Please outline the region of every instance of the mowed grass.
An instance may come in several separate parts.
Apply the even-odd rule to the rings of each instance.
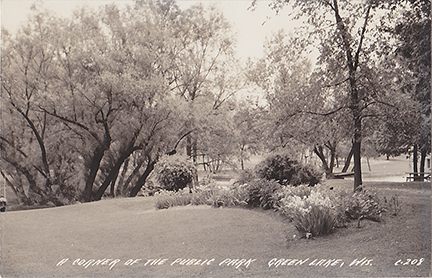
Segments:
[[[356,228],[357,222],[324,237],[312,239],[298,239],[294,226],[273,212],[269,211],[229,208],[217,209],[206,206],[189,206],[158,210],[154,208],[155,199],[151,197],[142,198],[105,200],[99,202],[47,209],[7,212],[1,214],[1,277],[348,277],[425,277],[431,275],[431,188],[429,183],[364,183],[367,188],[374,187],[381,197],[397,195],[402,204],[402,209],[397,217],[385,215],[382,223],[363,220],[361,229]],[[326,181],[325,186],[352,187],[351,181]],[[195,259],[189,266],[187,262],[171,264],[179,259]],[[103,263],[90,262],[86,269],[86,261],[112,259]],[[154,265],[145,262],[152,259],[161,259]],[[227,259],[240,259],[227,266]],[[355,260],[365,259],[356,265],[349,266]],[[285,262],[277,267],[270,262]],[[68,259],[60,266],[56,266],[62,259]],[[243,258],[244,264],[238,264]],[[418,260],[411,266],[412,260]]]

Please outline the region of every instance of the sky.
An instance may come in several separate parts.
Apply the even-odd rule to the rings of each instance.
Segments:
[[[268,6],[269,2],[265,1],[259,1],[257,7],[254,11],[248,10],[253,0],[234,0],[212,1],[208,0],[200,1],[176,0],[182,9],[186,9],[190,6],[201,2],[205,5],[209,5],[214,4],[220,9],[231,24],[237,39],[237,51],[238,57],[245,61],[249,57],[255,59],[260,58],[263,54],[263,47],[266,37],[269,37],[280,29],[284,29],[287,32],[292,32],[298,23],[291,20],[289,14],[290,10],[288,6],[277,15]],[[10,32],[14,33],[18,30],[20,25],[27,20],[27,17],[30,12],[30,6],[36,1],[32,0],[1,0],[1,25]],[[71,17],[72,11],[82,6],[88,6],[91,8],[96,8],[101,5],[110,4],[114,2],[121,7],[134,2],[127,0],[114,1],[116,0],[43,0],[44,6],[59,16],[64,17]]]

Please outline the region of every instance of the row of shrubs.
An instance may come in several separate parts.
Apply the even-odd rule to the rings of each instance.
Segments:
[[[180,176],[180,167],[174,167],[176,171],[168,171],[170,163],[165,163],[158,173],[169,173],[169,179],[159,176],[158,180],[168,182],[152,192],[158,196],[156,204],[157,210],[175,206],[196,205],[209,205],[215,207],[244,207],[248,208],[257,207],[264,209],[273,209],[292,221],[302,237],[313,237],[330,233],[336,228],[343,227],[350,221],[358,221],[359,227],[362,219],[380,221],[382,212],[386,209],[375,193],[364,190],[356,193],[342,190],[331,190],[318,185],[323,174],[312,166],[302,165],[288,156],[277,155],[268,158],[258,165],[254,171],[246,171],[236,183],[228,187],[220,187],[214,182],[199,186],[191,193],[182,180],[182,186],[172,186],[176,176]],[[191,181],[193,180],[193,171],[186,169]],[[191,166],[185,164],[181,167],[187,168]]]
[[[245,171],[237,183],[242,184],[258,178],[270,181],[274,180],[281,185],[288,185],[297,186],[302,184],[306,184],[310,186],[314,186],[320,182],[323,175],[322,171],[310,165],[304,165],[293,159],[288,155],[275,155],[269,157],[256,166],[254,171]],[[195,165],[181,156],[164,156],[158,163],[155,168],[155,181],[148,182],[151,186],[144,187],[144,190],[151,188],[152,192],[159,190],[177,191],[191,185],[197,178],[197,171]]]
[[[278,182],[261,179],[256,179],[246,184],[234,185],[229,188],[221,188],[214,183],[198,188],[192,193],[185,189],[178,192],[164,191],[157,193],[158,198],[156,202],[157,209],[163,209],[176,206],[197,205],[209,205],[215,207],[240,207],[249,208],[258,207],[264,209],[273,209],[292,221],[302,237],[313,237],[328,234],[336,228],[345,227],[349,221],[358,221],[359,226],[362,219],[369,219],[375,221],[381,221],[381,217],[386,208],[374,192],[365,190],[354,193],[342,190],[330,190],[320,185],[310,187],[306,185],[292,186],[282,186]]]

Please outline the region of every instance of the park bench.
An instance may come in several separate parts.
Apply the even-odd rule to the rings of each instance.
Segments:
[[[406,177],[406,180],[407,182],[412,181],[430,181],[431,179],[431,173],[429,172],[412,172],[407,174],[410,175]]]
[[[334,173],[333,175],[335,179],[344,179],[345,177],[354,176],[354,172],[343,172],[339,173]]]

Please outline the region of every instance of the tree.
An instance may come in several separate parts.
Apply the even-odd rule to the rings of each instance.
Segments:
[[[232,118],[234,105],[230,99],[241,86],[236,75],[229,69],[237,66],[232,51],[233,44],[227,22],[218,11],[197,6],[182,12],[173,0],[161,1],[137,1],[134,6],[121,10],[114,5],[107,5],[96,11],[85,8],[74,11],[73,19],[60,19],[43,10],[43,7],[35,8],[32,22],[14,37],[3,32],[2,50],[2,90],[8,93],[1,95],[7,111],[3,115],[2,128],[9,131],[2,134],[2,176],[11,183],[16,181],[23,186],[13,188],[27,203],[35,197],[26,195],[26,191],[40,195],[40,202],[55,201],[52,196],[59,194],[86,202],[99,200],[106,195],[136,196],[144,184],[162,155],[173,155],[189,139],[188,149],[192,148],[195,156],[200,148],[215,157],[222,155],[221,150],[233,144],[220,138],[232,138],[232,121],[225,123],[224,118]]]
[[[55,72],[55,57],[53,53],[54,47],[50,42],[55,39],[55,30],[47,28],[58,23],[56,19],[48,17],[46,12],[41,13],[30,17],[30,22],[19,31],[16,37],[9,35],[6,31],[2,30],[3,37],[2,42],[2,98],[2,134],[1,138],[2,152],[2,161],[8,164],[4,169],[16,182],[16,192],[20,192],[19,198],[26,199],[24,202],[29,204],[33,202],[45,204],[49,201],[53,202],[57,205],[63,204],[55,195],[53,188],[59,181],[59,176],[52,176],[52,168],[55,158],[53,142],[49,136],[59,128],[55,124],[48,121],[46,112],[40,111],[39,107],[46,99],[48,93],[53,86],[51,79]],[[26,195],[19,175],[24,175],[27,181],[30,195],[35,194],[38,196],[32,200]],[[65,188],[60,185],[60,193]]]
[[[273,139],[272,143],[274,147],[291,148],[301,150],[304,157],[307,155],[302,152],[312,150],[320,160],[328,178],[332,178],[337,149],[337,144],[347,139],[347,131],[346,117],[338,111],[337,107],[340,103],[341,92],[335,88],[327,86],[330,78],[326,78],[326,74],[318,70],[314,71],[308,56],[309,52],[305,50],[307,43],[299,33],[288,37],[281,31],[272,37],[265,46],[266,50],[265,57],[258,62],[250,74],[251,79],[263,89],[267,96],[268,105],[267,126],[268,130],[266,133],[268,137]],[[327,148],[329,155],[325,152]]]
[[[122,11],[112,5],[101,8],[97,13],[86,9],[76,11],[72,20],[60,20],[43,11],[35,10],[35,20],[15,36],[3,40],[2,63],[2,88],[9,93],[1,95],[7,107],[6,121],[2,121],[2,128],[11,132],[2,134],[2,166],[6,164],[4,175],[9,180],[18,180],[24,175],[31,190],[41,195],[44,203],[54,184],[70,195],[70,183],[79,191],[83,191],[82,201],[100,200],[109,186],[114,193],[120,170],[123,180],[128,171],[128,161],[131,156],[140,158],[133,173],[139,177],[132,188],[122,185],[123,190],[130,190],[130,196],[136,196],[161,155],[175,150],[187,132],[182,131],[185,101],[173,94],[169,77],[173,66],[173,53],[169,52],[174,36],[178,11],[172,1],[157,4],[139,5],[134,9]],[[141,166],[146,166],[145,172],[140,172]],[[45,179],[43,187],[40,181]],[[36,146],[40,150],[34,152]]]
[[[186,153],[195,161],[198,154],[198,142],[200,135],[200,126],[195,122],[200,120],[195,118],[196,112],[202,108],[201,104],[195,104],[196,100],[201,97],[205,98],[204,102],[213,100],[212,110],[216,109],[223,103],[232,96],[236,89],[229,88],[231,82],[228,77],[229,77],[226,64],[233,62],[233,40],[230,34],[230,28],[228,23],[221,13],[211,6],[207,11],[202,5],[198,6],[194,6],[182,13],[175,36],[177,43],[173,45],[176,53],[175,67],[171,77],[173,89],[189,103],[188,113],[188,117],[185,123],[185,131],[194,131],[187,136]],[[204,114],[212,112],[207,110]]]
[[[307,16],[307,23],[312,27],[320,42],[320,56],[318,62],[321,70],[327,71],[327,76],[334,76],[333,82],[327,84],[346,92],[339,106],[322,114],[326,114],[343,110],[348,111],[347,118],[352,124],[352,133],[354,164],[354,191],[362,186],[361,162],[361,145],[364,134],[364,126],[371,117],[378,117],[377,107],[391,106],[391,103],[387,103],[388,93],[376,77],[379,69],[375,65],[377,58],[382,57],[384,51],[388,51],[388,47],[384,48],[375,47],[383,42],[380,38],[381,33],[375,25],[369,23],[373,21],[377,22],[388,13],[386,1],[358,1],[354,3],[347,1],[324,1],[292,1],[293,6],[298,8],[298,17]],[[276,12],[289,2],[277,0],[271,3]],[[341,65],[335,68],[337,64]]]
[[[397,21],[396,26],[388,29],[398,40],[398,47],[396,53],[403,57],[407,65],[408,70],[412,72],[416,80],[413,97],[418,102],[421,121],[417,124],[418,130],[416,139],[413,143],[413,162],[414,172],[418,172],[417,152],[420,151],[420,172],[424,172],[426,156],[431,153],[431,139],[430,135],[431,125],[430,117],[431,113],[431,84],[430,84],[431,70],[431,1],[415,0],[406,1],[403,12],[403,17]]]
[[[234,131],[235,141],[236,145],[235,152],[240,163],[240,166],[243,171],[245,169],[244,162],[250,159],[250,155],[257,154],[262,148],[262,136],[259,130],[259,124],[261,120],[262,108],[249,102],[251,101],[246,100],[239,103],[236,111],[234,117]]]

